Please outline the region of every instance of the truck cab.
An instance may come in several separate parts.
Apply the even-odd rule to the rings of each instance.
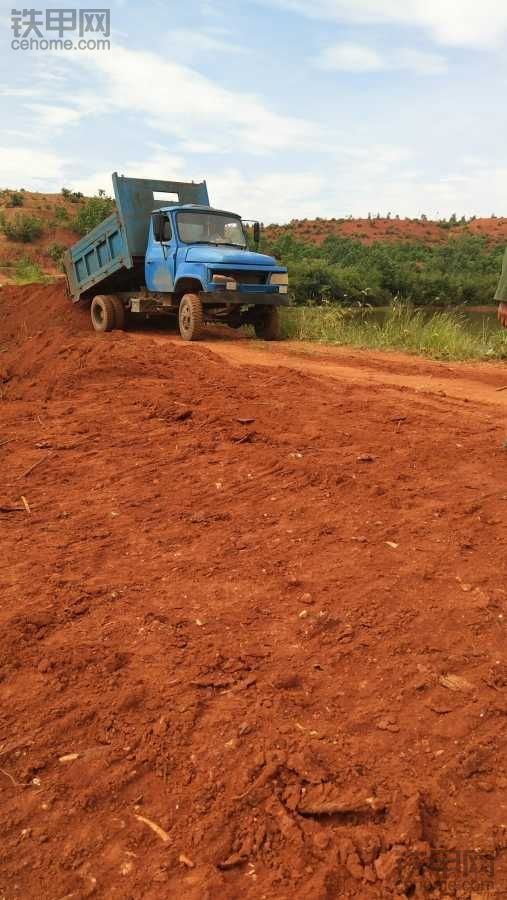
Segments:
[[[288,271],[272,257],[258,252],[260,228],[258,222],[248,227],[238,214],[209,206],[206,184],[164,182],[126,178],[113,174],[117,211],[67,252],[65,262],[69,291],[74,301],[90,302],[92,323],[98,332],[120,326],[128,315],[178,314],[180,333],[185,340],[196,340],[205,322],[220,322],[235,327],[251,323],[259,337],[272,340],[279,337],[278,307],[288,303]],[[166,205],[157,205],[157,196],[161,193],[176,194],[178,199]],[[250,231],[256,248],[252,251],[247,244]]]

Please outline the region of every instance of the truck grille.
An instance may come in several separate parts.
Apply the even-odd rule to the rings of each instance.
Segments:
[[[211,270],[211,277],[215,274],[222,275],[240,284],[266,284],[267,278],[267,273],[256,271],[228,270],[218,269],[216,270]]]

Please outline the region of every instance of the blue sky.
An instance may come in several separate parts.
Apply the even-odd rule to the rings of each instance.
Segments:
[[[111,50],[12,50],[11,5],[0,1],[0,122],[0,186],[58,191],[63,185],[93,193],[100,187],[110,191],[111,171],[137,176],[207,180],[212,203],[267,222],[319,216],[365,215],[378,212],[404,215],[507,214],[507,118],[505,113],[507,4],[496,0],[283,0],[199,0],[137,3],[111,0]]]

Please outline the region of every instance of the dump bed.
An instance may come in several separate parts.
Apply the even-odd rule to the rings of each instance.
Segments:
[[[70,248],[65,254],[64,263],[70,293],[74,301],[91,298],[94,294],[139,289],[144,282],[144,257],[147,243],[149,220],[152,213],[157,208],[189,203],[209,206],[206,182],[191,183],[129,178],[114,173],[112,178],[117,210]],[[157,194],[166,195],[160,198]]]

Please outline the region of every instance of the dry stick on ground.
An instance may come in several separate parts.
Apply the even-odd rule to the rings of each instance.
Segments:
[[[17,476],[17,481],[25,477],[30,474],[33,470],[43,462],[50,458],[50,453],[44,457],[41,458],[33,464],[26,470],[24,472]]]
[[[156,823],[146,817],[134,813],[137,820],[145,824],[157,834],[165,844],[166,843],[170,842],[170,838],[169,834]]]
[[[507,385],[505,386],[503,386],[496,389],[497,392],[501,392],[507,390]]]
[[[23,787],[27,786],[27,783],[23,782],[17,782],[11,774],[2,768],[0,768],[0,772],[4,775],[11,781],[14,786],[19,787]]]

